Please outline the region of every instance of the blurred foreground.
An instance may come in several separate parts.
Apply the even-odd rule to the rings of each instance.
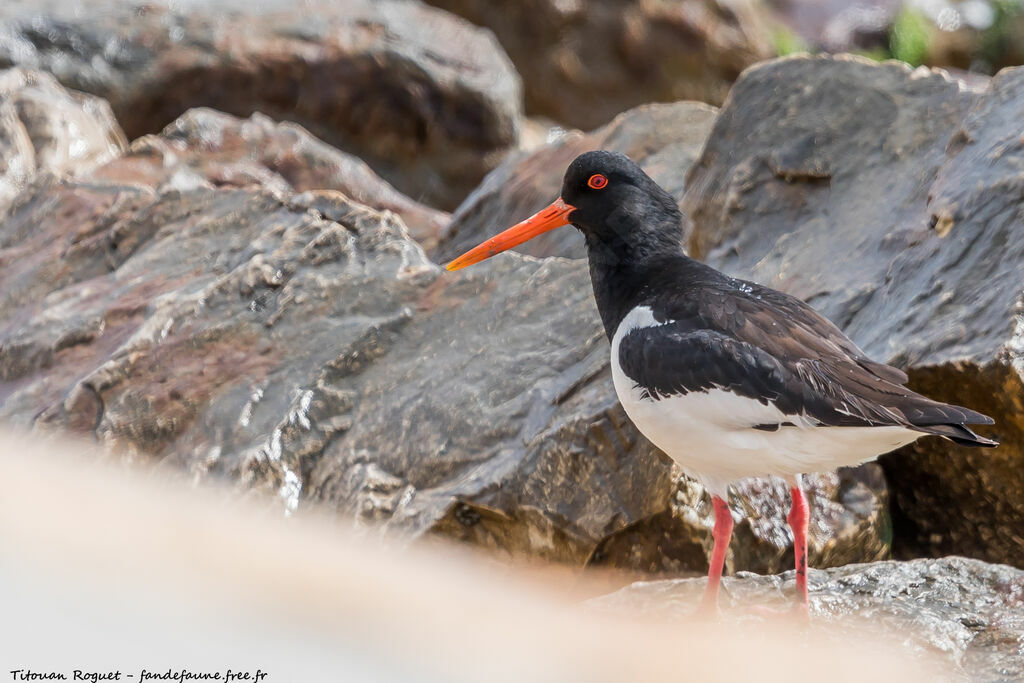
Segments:
[[[565,586],[535,573],[525,576],[458,549],[437,545],[399,549],[358,537],[315,512],[283,520],[262,507],[209,487],[197,490],[164,475],[126,468],[99,456],[95,448],[76,443],[7,436],[0,438],[0,475],[7,487],[0,501],[0,596],[6,612],[1,629],[3,669],[70,673],[74,670],[139,674],[140,670],[268,672],[267,681],[498,681],[811,680],[826,674],[835,681],[934,680],[944,674],[934,659],[901,653],[895,640],[886,641],[866,626],[814,622],[808,631],[780,617],[767,628],[761,620],[727,618],[715,624],[643,614],[627,603],[614,611],[582,606]]]

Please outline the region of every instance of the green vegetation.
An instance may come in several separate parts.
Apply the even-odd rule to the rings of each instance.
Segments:
[[[799,35],[785,27],[781,26],[777,26],[773,31],[772,36],[773,47],[776,55],[782,56],[809,51],[809,47]]]
[[[890,33],[890,50],[892,57],[903,61],[914,66],[918,66],[924,63],[928,53],[928,48],[932,31],[937,30],[929,19],[921,13],[913,9],[903,8],[894,20]]]

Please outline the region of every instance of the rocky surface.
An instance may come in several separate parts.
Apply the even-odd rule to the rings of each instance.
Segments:
[[[685,172],[698,156],[713,123],[716,110],[710,106],[691,102],[645,105],[621,114],[611,123],[589,134],[569,133],[552,143],[534,151],[514,154],[488,175],[454,213],[434,257],[439,262],[450,260],[503,229],[531,215],[553,201],[560,191],[565,168],[580,153],[596,149],[609,149],[629,155],[670,192],[681,200],[685,186]],[[567,229],[548,233],[517,247],[518,251],[536,256],[585,257],[585,249],[581,235],[575,230]]]
[[[278,123],[258,113],[246,120],[209,109],[195,109],[185,113],[157,135],[148,135],[136,140],[125,154],[95,170],[90,178],[126,184],[140,184],[158,191],[167,189],[190,190],[199,188],[259,186],[282,196],[304,191],[335,190],[370,208],[393,211],[401,217],[414,238],[426,249],[434,248],[442,229],[448,221],[448,215],[411,200],[378,176],[362,161],[322,142],[294,123]],[[330,203],[332,195],[327,193],[322,199]],[[321,197],[315,194],[310,196],[314,204]]]
[[[51,75],[31,70],[14,68],[0,71],[0,216],[14,196],[20,192],[38,172],[46,172],[59,176],[81,173],[117,155],[126,145],[125,137],[106,102],[99,98],[63,89]]]
[[[860,467],[803,476],[811,510],[808,544],[809,565],[815,567],[832,567],[857,562],[887,559],[890,555],[891,528],[888,512],[888,492],[881,468],[877,464],[869,463]],[[608,537],[592,553],[588,566],[627,569],[646,575],[684,575],[690,572],[706,573],[713,546],[714,514],[710,497],[699,484],[677,473],[675,492],[667,509]],[[726,558],[726,572],[745,570],[766,573],[777,573],[793,568],[794,562],[791,532],[786,522],[790,501],[788,487],[782,479],[773,478],[764,480],[745,480],[732,487],[730,500],[735,526]]]
[[[1024,269],[1024,217],[1021,213],[1024,152],[1018,123],[1024,116],[1024,69],[1004,70],[985,91],[971,90],[937,72],[843,58],[793,58],[753,68],[740,79],[719,116],[701,159],[690,168],[684,204],[692,219],[689,251],[732,274],[747,277],[802,297],[845,329],[871,355],[909,370],[912,387],[939,399],[966,404],[996,418],[995,428],[979,430],[1003,441],[998,450],[980,452],[929,439],[882,459],[896,505],[896,545],[900,555],[955,553],[1018,564],[1024,555],[1024,476],[1021,429],[1020,301]]]
[[[281,0],[139,4],[117,0],[6,0],[0,7],[0,66],[17,65],[51,71],[63,84],[107,98],[130,138],[157,132],[191,107],[207,106],[243,117],[259,111],[275,119],[296,122],[329,143],[357,155],[407,195],[450,209],[517,143],[521,113],[520,79],[492,35],[448,14],[414,2],[355,0],[297,5]]]
[[[717,104],[723,100],[731,83],[745,67],[773,55],[771,40],[772,19],[761,2],[730,2],[719,0],[682,0],[675,2],[648,2],[640,0],[594,0],[587,2],[556,0],[531,0],[527,2],[501,3],[485,0],[427,0],[432,4],[453,12],[494,31],[524,79],[527,110],[571,126],[588,130],[609,122],[618,113],[648,101],[698,100]]]
[[[909,562],[879,562],[809,572],[811,629],[835,629],[855,633],[862,628],[901,643],[904,650],[946,659],[950,679],[968,678],[977,681],[1016,680],[1024,677],[1024,570],[956,557],[937,559],[920,559]],[[589,602],[593,609],[605,611],[642,609],[651,614],[689,621],[704,588],[703,578],[640,583]],[[775,577],[746,574],[723,579],[722,607],[727,618],[762,619],[748,610],[752,604],[786,607],[793,596],[793,571]]]
[[[461,538],[512,556],[544,557],[572,564],[672,572],[706,566],[711,520],[701,491],[678,481],[668,463],[635,432],[615,400],[608,369],[608,349],[593,304],[584,262],[504,256],[455,276],[429,262],[394,214],[374,212],[333,191],[285,196],[258,186],[177,188],[154,182],[55,183],[44,177],[19,198],[0,230],[0,417],[14,425],[69,429],[190,472],[198,478],[219,477],[279,494],[286,510],[311,500],[392,529]],[[811,480],[817,522],[812,540],[817,562],[884,555],[884,488],[878,476],[861,484],[827,475]],[[789,538],[780,509],[784,487],[769,484],[766,491],[740,492],[734,504],[750,518],[736,533],[749,542],[730,558],[730,566],[765,571],[785,567]],[[662,535],[637,539],[637,530],[646,527]]]

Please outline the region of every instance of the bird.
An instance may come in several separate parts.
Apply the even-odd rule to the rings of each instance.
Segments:
[[[970,409],[934,401],[907,388],[908,376],[902,370],[873,360],[830,321],[798,298],[721,272],[685,254],[682,214],[675,200],[626,155],[600,150],[582,153],[566,168],[560,196],[549,206],[453,260],[446,267],[450,272],[472,265],[555,228],[571,224],[584,236],[595,302],[610,345],[612,381],[620,404],[640,432],[710,493],[715,516],[712,554],[700,611],[718,612],[718,591],[734,520],[727,502],[729,487],[743,478],[781,476],[790,488],[791,508],[787,518],[794,537],[796,600],[793,608],[807,615],[807,540],[809,510],[800,475],[864,463],[930,434],[967,446],[995,447],[998,442],[977,434],[965,425],[992,425],[994,420]]]

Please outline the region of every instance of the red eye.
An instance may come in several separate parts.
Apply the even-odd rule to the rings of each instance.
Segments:
[[[588,179],[587,184],[590,188],[597,189],[601,189],[605,187],[608,183],[607,177],[601,174],[594,174]]]

